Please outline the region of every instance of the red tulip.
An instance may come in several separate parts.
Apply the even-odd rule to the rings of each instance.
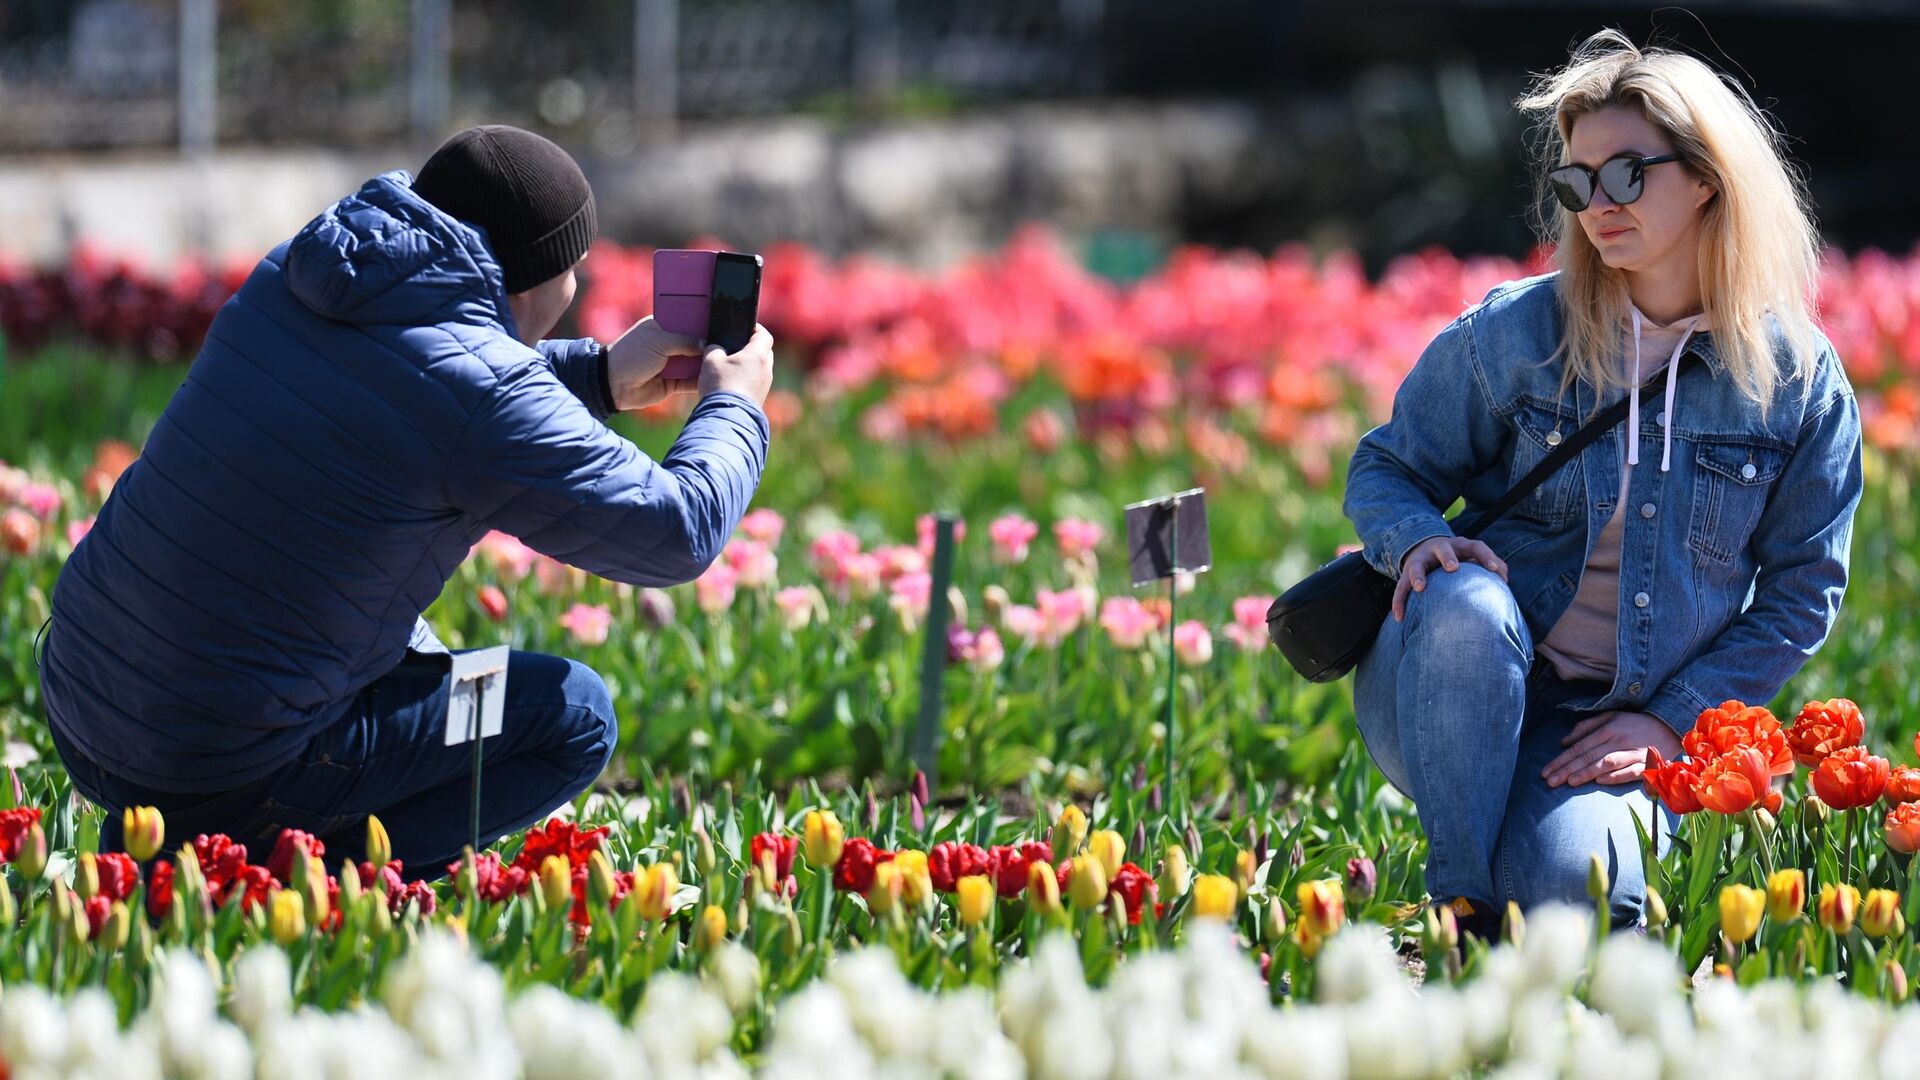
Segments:
[[[1749,746],[1739,746],[1713,758],[1703,766],[1694,790],[1703,808],[1719,813],[1732,815],[1762,805],[1770,788],[1770,777],[1766,760],[1761,751]]]
[[[1817,767],[1824,758],[1835,751],[1860,744],[1864,736],[1864,722],[1858,707],[1848,699],[1837,698],[1822,702],[1809,702],[1805,704],[1786,733],[1795,761],[1810,768]]]
[[[1664,761],[1657,749],[1648,748],[1648,759],[1643,779],[1649,793],[1674,813],[1683,815],[1699,811],[1703,806],[1696,789],[1701,777],[1702,763],[1694,760]]]
[[[1880,798],[1890,778],[1890,768],[1887,760],[1870,754],[1864,747],[1852,746],[1834,752],[1826,757],[1813,773],[1812,787],[1821,800],[1836,809],[1844,810],[1871,804]]]

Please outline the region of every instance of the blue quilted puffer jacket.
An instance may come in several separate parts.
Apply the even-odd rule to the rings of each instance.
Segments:
[[[420,617],[479,538],[496,528],[553,557],[614,581],[665,586],[694,579],[716,558],[748,506],[764,467],[770,436],[766,415],[748,398],[721,392],[702,399],[664,460],[656,462],[601,422],[610,413],[600,344],[590,339],[520,343],[485,235],[414,196],[406,171],[373,179],[265,257],[219,314],[185,380],[58,579],[41,668],[49,721],[72,746],[105,771],[162,792],[222,792],[268,775],[346,711],[356,693],[414,651],[445,651]]]

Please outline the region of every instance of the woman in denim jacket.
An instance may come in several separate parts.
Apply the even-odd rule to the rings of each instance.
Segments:
[[[1593,37],[1516,104],[1542,121],[1542,186],[1560,206],[1541,230],[1557,242],[1556,272],[1499,286],[1435,337],[1397,392],[1390,421],[1364,435],[1352,457],[1345,502],[1372,565],[1398,581],[1391,615],[1355,676],[1355,708],[1365,745],[1388,780],[1414,800],[1430,845],[1426,887],[1474,933],[1496,935],[1506,902],[1583,901],[1591,856],[1604,861],[1616,923],[1637,922],[1646,893],[1633,815],[1646,825],[1653,808],[1640,783],[1650,748],[1671,759],[1699,713],[1727,699],[1767,703],[1825,640],[1845,592],[1852,520],[1862,486],[1859,411],[1838,358],[1810,317],[1820,250],[1800,179],[1782,158],[1779,137],[1744,93],[1687,54],[1637,47],[1612,30]],[[1487,507],[1594,414],[1629,394],[1629,420],[1585,449],[1476,540],[1455,538],[1441,513],[1459,497],[1471,514]],[[1643,403],[1636,388],[1658,377],[1665,391]]]

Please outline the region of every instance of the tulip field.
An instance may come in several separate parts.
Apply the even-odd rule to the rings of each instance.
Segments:
[[[60,567],[183,377],[196,340],[246,268],[137,268],[88,252],[58,270],[0,268],[0,737],[0,1076],[332,1077],[378,1068],[473,1076],[1361,1076],[1920,1075],[1920,946],[1920,512],[1920,255],[1831,254],[1820,312],[1860,397],[1868,447],[1848,598],[1830,641],[1778,698],[1710,709],[1646,785],[1679,819],[1641,837],[1654,895],[1645,927],[1614,927],[1589,904],[1509,912],[1500,941],[1463,937],[1450,909],[1425,902],[1423,838],[1413,808],[1374,771],[1354,734],[1349,684],[1306,684],[1265,640],[1270,598],[1354,539],[1339,509],[1344,461],[1431,335],[1491,287],[1544,265],[1423,251],[1369,279],[1350,257],[1183,249],[1155,274],[1123,285],[1086,273],[1050,234],[1027,229],[1003,249],[933,273],[784,246],[767,250],[762,317],[779,342],[770,465],[737,538],[697,582],[666,590],[623,587],[569,569],[499,532],[484,538],[426,616],[452,648],[501,644],[574,656],[603,673],[620,717],[620,747],[597,787],[541,825],[441,868],[403,867],[389,856],[403,822],[372,819],[349,851],[296,831],[255,852],[222,836],[175,836],[151,807],[125,811],[126,852],[99,853],[102,813],[74,792],[46,736],[33,650]],[[1122,506],[1197,485],[1207,488],[1213,569],[1140,590],[1128,584]],[[609,340],[648,311],[650,253],[601,242],[586,264],[576,331]],[[926,631],[936,600],[949,608],[937,751],[915,754]],[[687,405],[680,401],[616,421],[642,448],[664,452]],[[957,517],[953,588],[934,597],[931,560],[937,514]]]

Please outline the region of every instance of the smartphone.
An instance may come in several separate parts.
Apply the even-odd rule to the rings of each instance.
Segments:
[[[700,338],[731,353],[739,350],[750,340],[757,320],[757,305],[763,259],[758,255],[722,251],[661,249],[654,253],[654,318],[663,329]],[[674,379],[697,378],[702,364],[699,357],[677,357],[669,361],[661,376]]]

